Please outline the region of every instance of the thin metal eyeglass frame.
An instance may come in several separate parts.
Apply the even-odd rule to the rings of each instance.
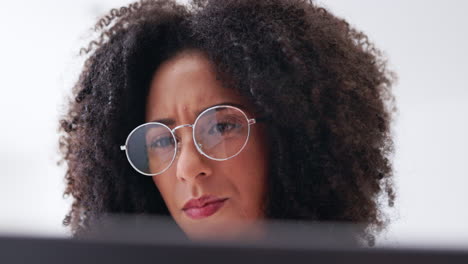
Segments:
[[[193,141],[198,152],[204,156],[212,160],[219,161],[224,161],[232,158],[236,156],[244,149],[248,142],[250,137],[250,126],[256,123],[256,119],[254,118],[249,119],[245,112],[241,109],[237,107],[229,105],[218,105],[209,108],[200,113],[193,124],[185,124],[177,126],[171,130],[167,125],[157,122],[148,122],[140,125],[131,131],[127,137],[125,144],[120,146],[120,149],[125,151],[127,158],[131,166],[137,171],[142,174],[146,176],[155,176],[163,173],[169,169],[172,165],[177,155],[178,147],[179,142],[177,140],[175,136],[175,131],[180,128],[187,127],[192,127],[192,135]],[[246,140],[244,144],[237,153],[227,158],[218,159],[211,157],[205,153],[201,149],[198,144],[195,137],[195,130],[198,120],[207,112],[219,108],[231,108],[240,111],[243,115],[247,121],[248,128],[247,131],[247,136]],[[166,128],[170,131],[175,143],[174,147],[175,149],[174,154],[171,161],[165,169],[160,172],[154,174],[146,173],[136,168],[133,163],[130,159],[127,149],[128,142],[131,137],[133,133],[143,126],[149,125],[151,124],[161,125]]]

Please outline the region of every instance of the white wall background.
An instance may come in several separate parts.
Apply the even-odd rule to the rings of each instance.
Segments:
[[[395,127],[396,147],[395,167],[398,196],[395,210],[391,211],[394,219],[388,230],[378,239],[382,245],[403,245],[419,243],[424,245],[468,247],[468,175],[466,171],[468,142],[468,86],[468,29],[468,2],[459,0],[439,1],[405,0],[379,1],[320,0],[320,3],[368,34],[378,47],[386,52],[392,69],[398,73],[399,81],[394,89],[399,109],[399,116]],[[63,109],[63,99],[76,79],[82,60],[76,56],[79,50],[86,42],[96,18],[111,8],[130,3],[126,0],[72,1],[49,0],[35,1],[4,1],[0,10],[0,148],[0,234],[15,233],[55,236],[66,236],[69,232],[60,224],[71,203],[60,196],[64,190],[63,169],[55,164],[59,158],[57,150],[57,120]]]

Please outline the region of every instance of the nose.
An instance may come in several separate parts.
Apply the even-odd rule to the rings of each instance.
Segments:
[[[183,139],[178,143],[178,152],[176,162],[177,169],[176,170],[176,175],[179,180],[184,181],[191,181],[200,180],[212,174],[212,170],[209,165],[210,161],[200,153],[197,151],[190,129],[183,129],[187,131],[179,131]]]

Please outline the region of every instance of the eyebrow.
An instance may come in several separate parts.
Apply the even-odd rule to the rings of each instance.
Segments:
[[[246,108],[244,105],[230,102],[222,102],[205,108],[197,112],[196,115],[197,117],[204,111],[209,108],[222,105],[227,105],[232,106],[245,110]],[[171,118],[161,118],[163,119],[159,119],[151,121],[149,122],[157,122],[162,123],[168,126],[174,125],[175,124],[175,120]]]

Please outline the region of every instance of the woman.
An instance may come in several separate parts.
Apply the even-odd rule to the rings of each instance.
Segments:
[[[371,243],[374,234],[384,226],[385,218],[379,206],[384,197],[391,207],[394,199],[391,158],[393,146],[390,130],[393,107],[393,98],[390,90],[393,78],[379,52],[364,35],[313,2],[297,0],[263,0],[195,1],[188,8],[168,0],[137,2],[112,11],[95,26],[103,34],[84,50],[89,56],[74,90],[74,98],[70,102],[68,112],[61,121],[61,149],[68,167],[66,175],[67,186],[65,194],[73,197],[73,205],[64,222],[75,235],[88,229],[91,221],[107,213],[118,213],[170,215],[190,238],[221,237],[234,237],[247,232],[256,221],[264,219],[280,219],[364,223]]]

